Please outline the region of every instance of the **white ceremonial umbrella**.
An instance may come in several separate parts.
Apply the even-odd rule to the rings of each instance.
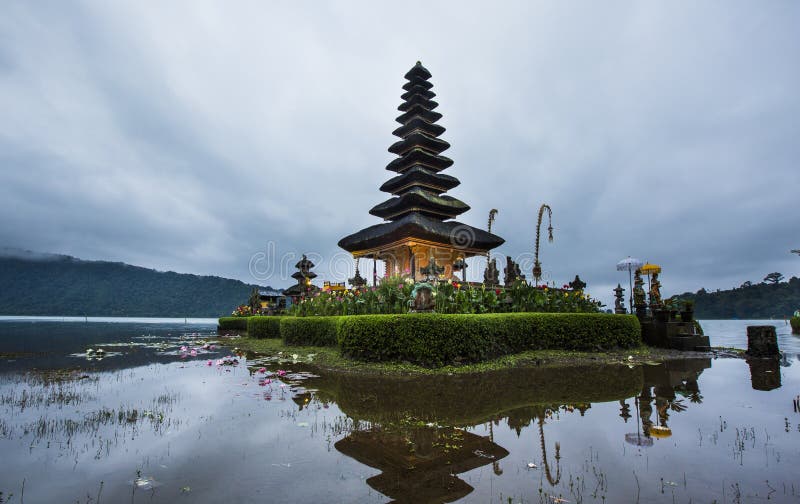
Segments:
[[[630,312],[633,313],[632,298],[632,271],[633,271],[641,267],[644,263],[639,259],[628,256],[627,258],[622,260],[618,262],[616,267],[618,271],[629,271],[629,298]]]

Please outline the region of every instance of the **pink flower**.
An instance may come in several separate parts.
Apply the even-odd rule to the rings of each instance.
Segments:
[[[284,370],[277,370],[277,375],[280,377],[282,377],[286,375],[286,371]]]
[[[267,371],[265,367],[262,367],[257,370],[258,373],[266,373],[266,371]]]
[[[212,360],[208,360],[207,362],[207,366],[212,366],[213,364]]]
[[[181,352],[186,352],[188,350],[187,346],[181,346],[180,349]]]
[[[196,356],[197,355],[197,351],[196,349],[192,349],[190,353],[192,356]]]

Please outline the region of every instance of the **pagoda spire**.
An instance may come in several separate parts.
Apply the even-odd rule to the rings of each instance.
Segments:
[[[403,102],[397,107],[402,114],[395,119],[402,125],[392,133],[401,139],[391,145],[388,151],[399,156],[389,163],[386,168],[399,174],[382,185],[381,190],[395,196],[372,208],[369,213],[393,221],[415,212],[441,220],[451,219],[469,210],[469,206],[459,200],[443,194],[460,184],[457,178],[439,173],[454,164],[451,159],[440,154],[451,147],[449,143],[439,138],[446,129],[435,123],[443,116],[433,110],[439,106],[433,99],[436,95],[431,89],[433,85],[429,81],[432,74],[419,62],[404,75],[408,82],[402,87],[407,91],[401,95]]]
[[[397,156],[385,168],[395,174],[381,186],[380,190],[391,195],[389,199],[373,207],[369,213],[381,218],[385,222],[368,227],[341,239],[338,245],[358,257],[369,257],[386,262],[387,273],[399,274],[407,270],[416,280],[423,274],[421,268],[432,256],[444,269],[444,276],[452,275],[455,264],[459,270],[465,258],[486,253],[505,241],[492,233],[452,220],[471,208],[465,203],[445,193],[461,184],[458,179],[443,172],[453,165],[453,160],[443,154],[451,145],[440,137],[446,129],[437,123],[443,117],[438,111],[430,73],[419,61],[406,74],[397,121],[400,125],[392,134],[400,139],[389,147],[389,152]]]

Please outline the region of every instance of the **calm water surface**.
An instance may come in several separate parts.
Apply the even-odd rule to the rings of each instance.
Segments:
[[[48,502],[457,502],[800,502],[800,416],[793,401],[800,395],[800,339],[776,321],[784,359],[771,363],[719,358],[672,361],[666,364],[584,366],[567,370],[512,370],[473,375],[389,379],[318,371],[309,355],[224,360],[230,351],[215,345],[214,320],[56,321],[0,319],[0,502]],[[707,321],[702,324],[716,346],[746,347],[745,326],[764,321]]]

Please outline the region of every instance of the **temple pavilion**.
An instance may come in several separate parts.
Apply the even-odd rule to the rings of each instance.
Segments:
[[[437,265],[444,267],[444,276],[449,279],[453,274],[453,264],[460,265],[466,257],[485,254],[490,250],[504,243],[503,239],[486,231],[452,220],[471,208],[460,200],[444,194],[461,183],[455,177],[441,173],[453,164],[453,160],[441,155],[451,144],[439,138],[446,129],[436,123],[443,116],[434,110],[439,104],[431,99],[435,96],[430,81],[431,73],[418,62],[405,76],[408,82],[403,86],[402,102],[398,109],[402,114],[395,120],[402,125],[392,133],[401,139],[389,147],[388,151],[399,156],[387,165],[386,169],[397,174],[382,185],[379,190],[392,194],[391,198],[373,207],[369,213],[385,220],[341,239],[337,244],[357,258],[364,258],[385,261],[387,274],[399,274],[409,271],[416,280],[424,277],[420,270],[434,258]]]

